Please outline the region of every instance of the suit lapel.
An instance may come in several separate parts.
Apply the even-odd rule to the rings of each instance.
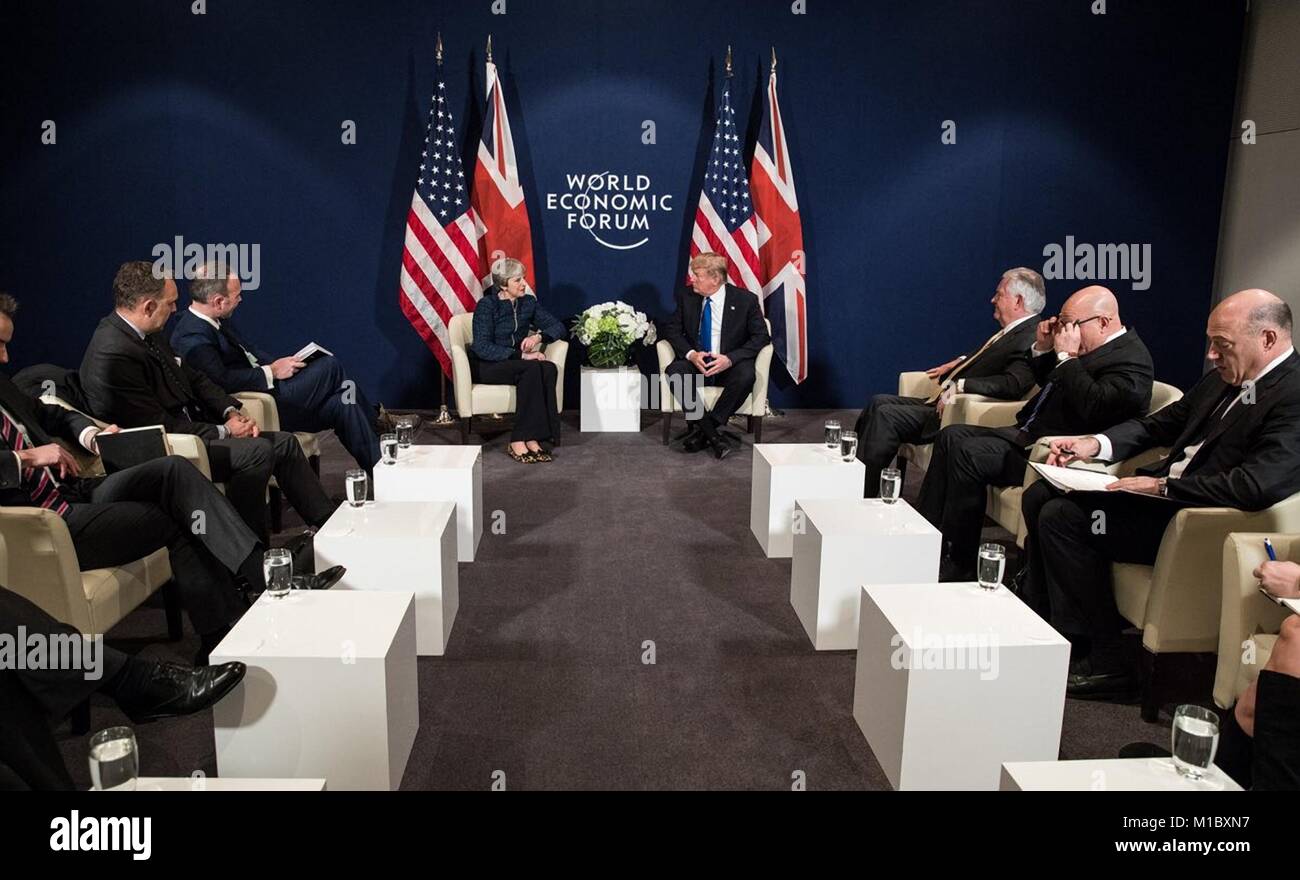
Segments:
[[[52,441],[45,433],[29,397],[21,392],[9,377],[0,377],[0,405],[16,424],[21,423],[27,435],[28,442],[33,446],[45,445]]]
[[[715,320],[720,317],[720,346],[724,351],[728,349],[727,340],[727,331],[734,323],[739,312],[739,297],[731,285],[723,285],[727,291],[721,311],[721,316],[715,316]]]
[[[1227,412],[1212,425],[1206,435],[1204,445],[1207,446],[1215,440],[1240,419],[1245,418],[1248,412],[1254,410],[1287,374],[1293,370],[1298,356],[1294,354],[1275,368],[1254,386],[1255,401],[1251,404],[1238,400]]]

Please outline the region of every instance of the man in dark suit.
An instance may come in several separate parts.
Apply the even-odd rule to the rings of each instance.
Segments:
[[[115,311],[100,322],[85,352],[79,373],[90,408],[98,418],[131,427],[161,424],[169,432],[199,435],[207,447],[214,481],[226,483],[228,497],[255,533],[269,543],[265,498],[269,479],[273,473],[281,490],[310,526],[322,526],[335,509],[307,462],[295,437],[287,432],[260,432],[255,423],[240,412],[241,403],[204,376],[176,358],[162,331],[175,308],[178,290],[172,278],[156,277],[149,261],[123,263],[114,280]]]
[[[1053,440],[1048,462],[1061,465],[1094,459],[1120,461],[1149,448],[1168,447],[1172,453],[1156,465],[1108,486],[1108,491],[1060,494],[1043,480],[1027,489],[1021,505],[1028,532],[1023,594],[1073,644],[1069,692],[1075,696],[1103,696],[1132,690],[1131,668],[1122,654],[1110,575],[1112,561],[1152,565],[1168,522],[1184,507],[1215,506],[1258,512],[1300,491],[1300,360],[1292,345],[1292,318],[1289,306],[1267,291],[1246,289],[1227,298],[1216,307],[1208,319],[1209,358],[1214,366],[1183,399],[1146,417],[1127,420],[1094,435]]]
[[[732,450],[718,432],[752,392],[755,376],[755,357],[771,341],[755,294],[727,283],[727,259],[721,255],[705,252],[690,259],[691,292],[679,291],[675,313],[664,326],[661,336],[671,344],[677,357],[666,370],[675,397],[681,404],[690,428],[681,438],[683,451],[697,452],[708,446],[720,461]],[[701,385],[722,385],[723,390],[711,412],[704,410]]]
[[[239,335],[229,320],[243,298],[238,274],[227,272],[222,264],[210,263],[188,284],[192,303],[187,311],[180,314],[170,340],[173,348],[189,366],[202,373],[227,392],[258,391],[271,394],[275,398],[283,430],[314,432],[332,429],[360,467],[370,472],[380,457],[379,442],[372,423],[376,414],[354,382],[347,382],[342,366],[333,355],[320,355],[307,364],[291,356],[275,359]]]
[[[245,606],[236,588],[234,575],[241,572],[254,584],[260,584],[261,545],[224,496],[189,461],[170,455],[103,477],[79,477],[80,464],[55,438],[96,453],[99,428],[86,416],[23,394],[7,376],[0,376],[0,505],[50,508],[66,521],[81,571],[128,564],[166,546],[181,599],[201,640],[201,656],[216,644]],[[7,363],[17,304],[9,295],[0,294],[0,364]],[[196,534],[192,529],[196,512],[202,512],[205,528]]]
[[[1079,290],[1066,301],[1058,317],[1038,322],[1030,363],[1040,391],[1019,410],[1015,427],[997,428],[955,424],[941,430],[921,491],[918,510],[943,533],[945,553],[940,572],[941,580],[973,580],[988,487],[1021,484],[1028,459],[1027,451],[1040,437],[1084,432],[1144,413],[1150,402],[1154,372],[1150,353],[1135,332],[1121,325],[1116,297],[1104,287],[1094,286]]]
[[[878,496],[880,472],[894,459],[903,443],[932,443],[939,434],[942,412],[952,393],[972,393],[1005,400],[1020,400],[1034,384],[1034,374],[1029,364],[1029,351],[1034,340],[1037,321],[1031,320],[1045,307],[1045,284],[1039,272],[1021,266],[1003,273],[992,300],[993,314],[1001,329],[981,345],[964,355],[926,371],[930,378],[941,383],[939,392],[928,399],[887,394],[875,395],[857,420],[858,458],[866,466],[864,496],[870,498]]]

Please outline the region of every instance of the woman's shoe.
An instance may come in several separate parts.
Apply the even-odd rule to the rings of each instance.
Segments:
[[[530,453],[537,462],[550,462],[554,460],[554,456],[543,448]]]
[[[530,452],[519,453],[513,450],[511,447],[507,446],[506,451],[511,458],[518,462],[526,464],[531,464],[536,462],[536,458],[534,457],[534,453]]]

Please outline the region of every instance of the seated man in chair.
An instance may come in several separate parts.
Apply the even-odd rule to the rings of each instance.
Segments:
[[[663,328],[662,338],[671,344],[677,356],[666,371],[691,426],[681,439],[683,451],[694,453],[708,447],[720,461],[732,451],[719,432],[754,389],[756,356],[771,341],[756,294],[727,283],[727,258],[708,252],[698,254],[690,260],[691,290],[678,292],[675,312]],[[702,412],[701,385],[720,386],[724,389],[710,412]]]
[[[179,316],[170,340],[173,348],[189,366],[202,373],[227,392],[256,391],[268,393],[276,399],[282,430],[312,432],[333,429],[344,447],[362,469],[371,471],[381,455],[374,425],[376,414],[356,384],[347,382],[342,366],[333,355],[322,355],[305,364],[291,356],[274,359],[237,333],[230,320],[242,299],[240,279],[218,262],[206,264],[189,284],[190,308]]]

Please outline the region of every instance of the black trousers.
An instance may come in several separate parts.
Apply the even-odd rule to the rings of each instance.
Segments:
[[[679,401],[687,421],[699,419],[706,432],[725,426],[730,418],[740,407],[752,392],[755,379],[755,365],[752,359],[735,362],[730,368],[707,378],[690,362],[682,357],[671,362],[665,371],[672,387],[681,387],[682,393]],[[703,409],[703,398],[700,389],[705,386],[721,386],[723,390],[712,408],[705,413]]]
[[[1168,499],[1123,492],[1060,492],[1041,479],[1026,490],[1021,503],[1027,531],[1023,598],[1077,647],[1076,659],[1094,647],[1106,648],[1116,642],[1122,623],[1114,603],[1110,566],[1113,561],[1149,565],[1155,560],[1166,526],[1185,505]]]
[[[362,469],[370,471],[380,458],[379,442],[372,425],[374,411],[360,389],[353,384],[345,386],[346,375],[339,361],[332,356],[323,356],[314,360],[292,377],[276,381],[270,393],[276,398],[282,429],[287,432],[301,431],[314,432],[333,429],[344,447]]]
[[[552,361],[515,359],[499,361],[482,360],[470,354],[471,376],[475,383],[514,385],[516,389],[516,409],[511,441],[545,440],[553,442],[561,434],[556,393],[557,367]]]
[[[82,571],[126,564],[164,547],[168,548],[171,568],[183,602],[197,633],[213,633],[230,624],[240,613],[241,605],[232,575],[257,545],[257,536],[246,526],[227,499],[189,462],[177,456],[167,456],[121,471],[92,484],[86,483],[90,496],[83,502],[72,501],[66,520]]]
[[[1014,428],[993,428],[964,425],[953,425],[940,430],[922,487],[918,503],[919,512],[941,531],[950,560],[963,572],[974,572],[986,505],[988,486],[1010,486],[1023,482],[1028,456]]]
[[[324,491],[302,452],[296,438],[289,432],[265,432],[256,438],[231,438],[208,441],[207,446],[213,481],[225,483],[228,497],[247,525],[263,543],[270,543],[266,504],[266,491],[270,477],[274,475],[281,490],[306,523],[313,526],[322,526],[334,512],[335,506]]]
[[[858,437],[858,459],[865,465],[864,498],[878,497],[880,472],[894,459],[900,446],[905,443],[925,444],[934,442],[940,431],[940,417],[935,406],[926,404],[923,398],[882,394],[874,396],[857,420],[855,430]]]
[[[125,667],[128,657],[120,651],[104,646],[100,674],[95,678],[88,678],[84,669],[34,669],[0,668],[0,783],[0,789],[72,790],[73,784],[51,731],[51,724],[110,681]],[[17,640],[20,626],[26,636],[79,636],[76,630],[57,621],[29,600],[0,585],[0,633]]]

